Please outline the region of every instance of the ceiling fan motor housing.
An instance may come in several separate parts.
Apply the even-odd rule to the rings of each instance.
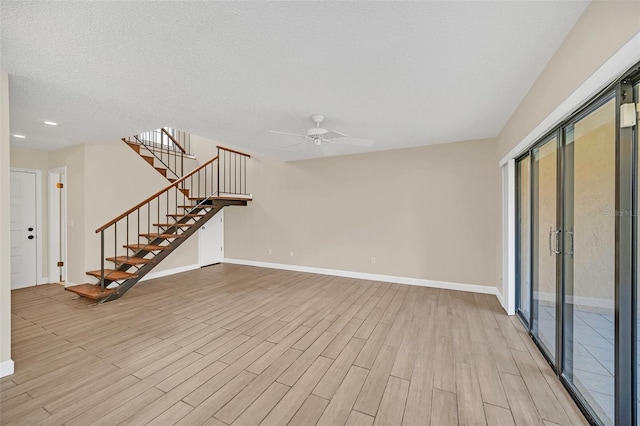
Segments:
[[[312,128],[307,131],[307,136],[313,138],[320,137],[325,134],[328,133],[328,130],[323,128],[315,127],[316,128]]]

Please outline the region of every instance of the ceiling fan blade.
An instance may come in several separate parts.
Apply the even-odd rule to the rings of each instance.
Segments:
[[[324,133],[320,136],[325,139],[334,139],[344,137],[346,137],[346,135],[340,132],[330,130],[325,133]]]
[[[339,137],[341,138],[335,138],[333,141],[336,143],[346,145],[365,147],[370,147],[373,145],[374,141],[370,139],[363,139],[343,137]]]
[[[278,148],[283,150],[286,149],[291,148],[302,144],[306,144],[308,142],[307,141],[303,141],[293,144]]]
[[[284,132],[272,130],[267,130],[268,132],[273,133],[285,135],[291,136],[295,136],[299,137],[308,138],[308,136],[307,135],[288,133],[289,132]]]

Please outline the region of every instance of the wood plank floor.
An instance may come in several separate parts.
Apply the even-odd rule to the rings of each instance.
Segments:
[[[516,319],[506,316],[494,296],[233,265],[220,265],[140,283],[119,301],[95,306],[52,284],[12,292],[13,359],[16,363],[16,374],[0,380],[0,424],[5,425],[256,425],[447,425],[451,424],[528,425],[586,425],[584,418]]]

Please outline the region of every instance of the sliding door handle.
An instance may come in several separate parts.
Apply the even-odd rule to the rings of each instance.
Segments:
[[[573,229],[570,231],[566,231],[566,235],[567,233],[570,237],[570,249],[567,250],[566,253],[568,255],[574,256],[574,233]]]
[[[550,229],[548,237],[549,255],[552,256],[556,253],[556,255],[561,253],[562,252],[558,250],[559,246],[558,236],[562,231],[558,229],[554,229],[553,227],[550,227]],[[554,241],[552,243],[552,240],[556,240]]]
[[[555,235],[555,241],[554,254],[559,255],[557,254],[561,254],[561,252],[559,249],[560,244],[559,243],[559,237],[562,232],[562,230],[558,229],[553,231]]]

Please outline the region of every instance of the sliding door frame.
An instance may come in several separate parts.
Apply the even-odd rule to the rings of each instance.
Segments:
[[[634,99],[634,86],[640,82],[640,62],[586,102],[579,108],[556,125],[519,156],[515,158],[517,164],[529,155],[529,231],[528,253],[522,253],[521,228],[521,178],[516,172],[516,298],[521,295],[523,281],[522,256],[529,256],[529,318],[525,317],[518,305],[516,312],[534,342],[590,423],[599,424],[598,417],[574,387],[566,374],[565,363],[566,350],[564,335],[567,315],[571,313],[566,304],[565,246],[567,233],[565,227],[566,215],[565,196],[566,174],[572,171],[566,157],[565,127],[572,124],[601,106],[615,96],[616,100],[615,137],[616,150],[615,259],[615,425],[638,425],[637,398],[637,343],[638,277],[638,228],[640,224],[638,198],[639,125],[620,129],[620,108],[623,103],[640,102],[640,99]],[[548,142],[554,135],[557,139],[557,184],[556,221],[561,232],[558,245],[561,255],[556,256],[556,341],[555,362],[550,358],[534,333],[535,304],[533,299],[534,287],[534,232],[535,228],[534,205],[534,150]]]
[[[615,391],[616,425],[636,424],[637,415],[636,388],[636,355],[637,335],[634,287],[637,287],[636,266],[637,228],[634,216],[638,189],[635,183],[637,166],[637,126],[621,128],[620,112],[622,104],[633,103],[635,113],[634,86],[631,75],[622,78],[617,88],[616,117],[616,227],[615,334],[616,339],[615,366]]]

